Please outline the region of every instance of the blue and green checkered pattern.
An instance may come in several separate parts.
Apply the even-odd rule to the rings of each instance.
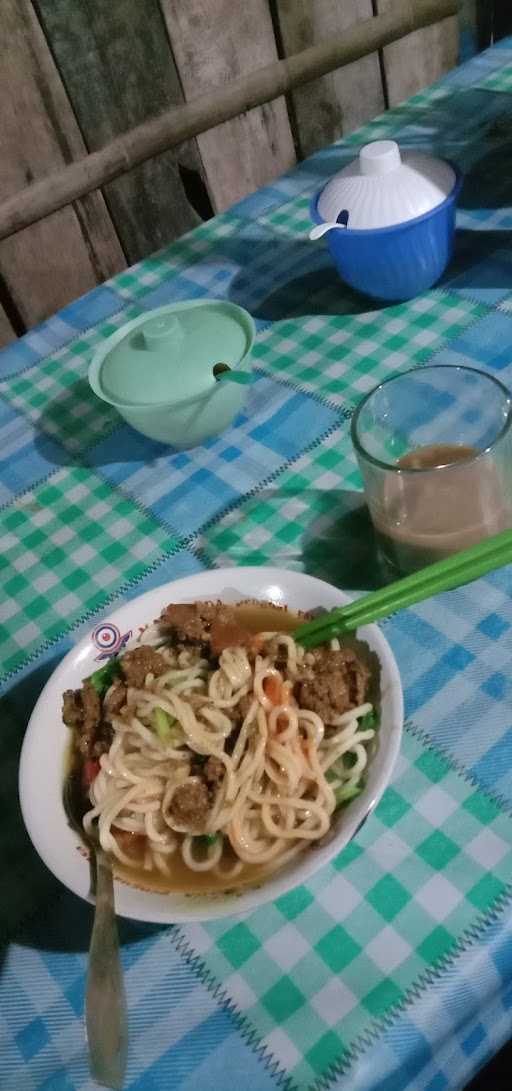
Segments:
[[[405,740],[394,782],[359,838],[313,880],[239,922],[220,922],[184,929],[179,946],[191,958],[199,951],[199,972],[219,980],[248,1023],[256,1029],[263,1048],[286,1059],[292,1083],[307,1087],[332,1066],[340,1068],[363,1035],[372,1033],[393,1006],[401,1004],[427,971],[441,964],[464,938],[465,930],[475,925],[475,910],[483,912],[505,893],[511,873],[510,819],[451,769],[450,765],[409,735]]]
[[[375,383],[414,364],[463,362],[488,370],[512,386],[512,268],[507,233],[512,221],[509,190],[512,47],[507,41],[456,70],[438,85],[383,115],[163,251],[97,289],[0,353],[0,768],[1,800],[0,845],[7,896],[0,901],[0,923],[7,947],[0,987],[1,1080],[4,1091],[94,1091],[88,1072],[82,1013],[91,910],[59,887],[36,857],[24,833],[15,789],[19,748],[33,701],[64,652],[117,604],[157,585],[208,566],[270,563],[309,572],[358,593],[371,585],[372,545],[348,428],[354,405]],[[512,999],[512,732],[511,715],[512,611],[508,570],[392,617],[384,624],[404,678],[408,722],[398,769],[377,810],[347,849],[309,883],[245,918],[168,930],[120,922],[130,1017],[129,1091],[197,1091],[207,1083],[220,1089],[243,1084],[248,1090],[435,1091],[462,1086],[509,1034]],[[368,140],[386,136],[454,158],[468,172],[459,210],[457,251],[441,286],[410,303],[380,309],[343,287],[330,264],[326,247],[308,242],[310,196]],[[86,377],[93,349],[124,322],[161,303],[205,296],[231,299],[250,309],[256,318],[255,379],[246,408],[228,431],[199,449],[180,453],[136,435],[90,393]]]

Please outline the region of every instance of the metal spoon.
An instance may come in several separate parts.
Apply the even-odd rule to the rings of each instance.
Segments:
[[[216,363],[213,368],[213,374],[217,382],[218,381],[227,381],[236,383],[242,385],[246,385],[252,383],[252,375],[248,372],[232,370],[229,365],[222,363]]]
[[[89,1061],[91,1076],[100,1084],[116,1091],[122,1090],[126,1066],[128,1037],[126,1001],[115,912],[112,864],[111,858],[102,848],[97,837],[86,837],[74,811],[72,789],[72,778],[67,776],[64,787],[64,806],[71,825],[87,843],[91,853],[91,866],[95,880],[95,914],[90,944],[85,1003],[86,1026],[89,1051]]]
[[[126,1001],[115,912],[112,864],[111,857],[97,844],[94,849],[96,864],[96,908],[89,952],[89,961],[86,990],[86,1022],[91,1074],[97,1082],[116,1091],[122,1091],[126,1066],[128,1039]]]

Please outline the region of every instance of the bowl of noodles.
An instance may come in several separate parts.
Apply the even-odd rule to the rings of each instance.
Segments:
[[[91,901],[88,838],[97,837],[114,864],[116,912],[134,919],[164,923],[208,919],[247,912],[306,880],[344,848],[376,805],[389,780],[399,750],[403,716],[402,689],[392,652],[377,625],[363,627],[355,637],[307,651],[293,638],[294,629],[312,613],[342,605],[348,597],[330,585],[303,574],[262,567],[207,571],[152,590],[121,607],[71,650],[51,676],[34,709],[24,741],[20,765],[20,800],[26,827],[37,851],[55,876],[78,895]]]

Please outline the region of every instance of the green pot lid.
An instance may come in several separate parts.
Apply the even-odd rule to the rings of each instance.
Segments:
[[[99,363],[98,383],[102,396],[113,403],[142,406],[166,403],[172,404],[207,393],[216,384],[212,369],[216,363],[225,363],[235,368],[250,350],[254,336],[254,325],[251,316],[241,308],[228,302],[208,300],[175,304],[155,309],[121,327],[100,350],[102,357]]]

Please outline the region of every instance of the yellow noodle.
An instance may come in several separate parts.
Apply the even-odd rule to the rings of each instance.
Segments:
[[[317,713],[298,706],[292,692],[303,662],[314,667],[314,658],[297,645],[290,634],[261,633],[260,652],[253,659],[246,648],[225,649],[220,656],[218,669],[212,671],[194,648],[177,653],[171,648],[159,648],[170,668],[157,678],[149,673],[142,688],[128,687],[126,710],[113,717],[113,739],[109,751],[100,758],[100,770],[90,789],[91,808],[83,820],[87,831],[97,819],[101,845],[128,866],[134,863],[115,836],[115,829],[146,836],[143,866],[172,876],[172,855],[179,851],[187,867],[194,871],[211,871],[228,879],[236,878],[245,862],[262,866],[266,875],[289,861],[308,844],[323,837],[329,828],[336,805],[335,789],[360,785],[368,759],[367,747],[375,735],[374,729],[361,729],[359,719],[373,708],[370,703],[333,718],[328,727]],[[209,810],[199,831],[173,813],[173,797],[181,785],[203,783],[192,760],[206,763],[209,758],[219,759],[225,771],[219,783],[210,782]],[[225,835],[237,859],[227,867],[222,865],[223,842],[222,835],[198,855],[194,838],[198,832]],[[170,718],[170,738],[161,740],[153,727],[154,708],[161,708]],[[231,753],[226,749],[233,730],[232,711],[247,697],[253,699],[246,706]],[[275,707],[266,690],[267,679],[276,679],[281,688],[281,703]],[[158,632],[148,630],[145,642],[157,645]],[[353,754],[353,765],[345,767],[344,754]]]

